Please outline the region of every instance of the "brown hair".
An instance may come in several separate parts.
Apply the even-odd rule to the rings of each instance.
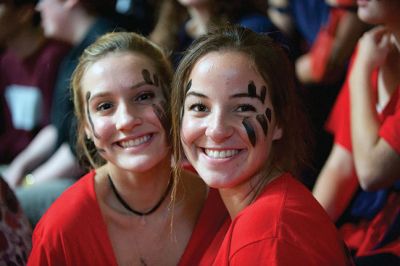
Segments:
[[[160,80],[161,85],[166,88],[166,102],[169,103],[170,91],[170,87],[172,76],[172,67],[169,60],[158,46],[142,36],[135,33],[125,32],[116,32],[103,35],[95,42],[85,49],[73,74],[71,84],[76,115],[78,123],[77,144],[77,153],[80,160],[83,165],[89,168],[95,168],[105,164],[104,160],[98,153],[92,141],[86,139],[84,129],[86,121],[86,116],[84,108],[85,104],[84,97],[82,93],[81,81],[87,69],[97,61],[110,53],[125,52],[137,53],[146,56],[152,63],[155,68]],[[168,116],[170,116],[170,110],[166,110]],[[167,136],[169,135],[167,131]]]
[[[307,164],[309,158],[307,137],[309,128],[308,123],[298,96],[295,90],[294,71],[293,66],[283,48],[276,42],[265,34],[258,34],[248,29],[238,26],[228,26],[214,30],[195,41],[186,52],[177,69],[172,84],[172,124],[174,143],[174,159],[179,163],[183,157],[183,153],[180,134],[181,122],[181,111],[185,99],[185,90],[191,71],[198,60],[210,52],[233,51],[241,52],[249,57],[267,84],[276,117],[276,121],[283,131],[282,138],[273,142],[269,161],[273,167],[296,174],[300,171],[302,166]],[[179,175],[179,168],[174,169]]]

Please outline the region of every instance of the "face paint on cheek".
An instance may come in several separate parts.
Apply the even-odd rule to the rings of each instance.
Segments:
[[[170,122],[167,116],[165,111],[165,107],[166,103],[162,101],[161,103],[162,107],[159,106],[155,104],[152,105],[153,111],[158,118],[164,129],[166,133],[169,132],[170,128]]]
[[[267,107],[266,111],[265,112],[266,117],[267,117],[269,122],[271,123],[272,117],[272,113],[271,109]]]
[[[244,118],[242,122],[243,125],[245,129],[250,141],[253,147],[256,143],[256,134],[254,128],[251,123],[249,118]]]
[[[260,115],[260,114],[256,116],[257,121],[258,121],[262,128],[265,136],[268,134],[268,123],[266,117],[264,115]]]
[[[101,153],[105,153],[105,150],[103,149],[97,148],[97,150],[101,155]]]
[[[90,92],[87,92],[86,97],[86,110],[88,119],[93,132],[94,138],[95,136],[98,140],[99,139],[99,135],[96,133],[93,122],[91,116],[89,109],[89,100],[91,95]]]

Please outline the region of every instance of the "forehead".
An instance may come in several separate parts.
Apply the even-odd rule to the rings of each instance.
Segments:
[[[88,66],[84,72],[81,83],[84,90],[85,91],[91,90],[95,88],[119,88],[128,87],[140,82],[145,81],[142,72],[145,69],[149,71],[151,75],[155,74],[155,68],[154,68],[151,60],[145,56],[138,53],[128,52],[112,52],[114,53],[109,53]]]
[[[223,52],[210,52],[199,59],[195,64],[189,76],[189,80],[192,80],[192,88],[204,90],[209,89],[214,90],[218,87],[218,91],[225,90],[233,91],[240,90],[247,90],[248,83],[252,81],[258,86],[264,85],[266,84],[262,77],[257,70],[253,61],[245,53],[234,51],[225,51]]]

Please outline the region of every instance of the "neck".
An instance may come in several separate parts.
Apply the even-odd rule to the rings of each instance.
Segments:
[[[18,57],[23,59],[28,57],[35,53],[42,45],[44,43],[45,39],[41,30],[32,26],[23,30],[17,35],[15,36],[7,42],[7,48],[13,50]]]
[[[202,35],[207,33],[208,29],[208,25],[210,21],[210,17],[211,15],[207,6],[199,6],[195,7],[191,7],[189,8],[188,9],[190,15],[190,19],[188,29],[189,33],[190,33],[196,38]]]
[[[145,213],[152,209],[162,199],[166,192],[171,177],[172,170],[170,164],[170,160],[165,159],[158,165],[153,167],[148,171],[140,173],[127,172],[127,171],[119,169],[114,169],[112,166],[108,167],[108,173],[112,179],[117,193],[130,208],[141,213]],[[124,211],[129,212],[127,208],[123,206],[113,191],[111,187],[110,187],[109,191],[114,202],[118,209],[124,209]],[[165,202],[169,202],[169,198],[168,194],[162,201],[160,208],[164,206]]]
[[[223,201],[229,213],[232,220],[244,209],[248,206],[255,201],[267,184],[282,174],[278,171],[273,170],[268,173],[264,172],[259,173],[248,180],[240,184],[230,188],[225,188],[219,189],[220,194]]]
[[[82,9],[78,9],[73,13],[71,13],[71,33],[65,36],[65,41],[73,45],[76,45],[80,43],[85,37],[88,32],[95,22],[97,18],[88,14]]]

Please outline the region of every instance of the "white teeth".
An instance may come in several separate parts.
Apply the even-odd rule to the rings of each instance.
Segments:
[[[135,140],[124,141],[120,142],[120,145],[124,148],[128,148],[132,147],[137,146],[146,142],[150,139],[150,135],[147,135],[142,137],[134,139]]]
[[[205,149],[205,152],[207,155],[208,156],[215,159],[219,159],[228,158],[233,156],[239,153],[239,150],[226,150],[220,151],[222,150],[217,150]]]

